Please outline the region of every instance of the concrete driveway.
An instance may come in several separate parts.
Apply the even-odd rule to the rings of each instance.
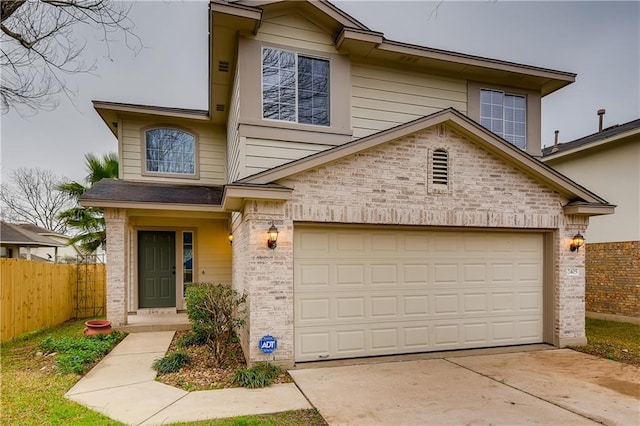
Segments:
[[[333,367],[326,367],[292,370],[291,374],[300,389],[331,425],[392,425],[507,424],[581,425],[592,424],[621,425],[640,425],[640,368],[595,357],[566,349],[468,356]]]

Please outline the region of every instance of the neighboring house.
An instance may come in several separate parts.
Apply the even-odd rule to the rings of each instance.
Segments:
[[[22,225],[12,224],[0,220],[0,244],[1,250],[0,257],[7,258],[23,258],[29,260],[49,262],[54,262],[57,257],[58,252],[64,245],[64,244],[51,238],[39,234]],[[50,257],[38,251],[39,250],[49,250],[53,253]]]
[[[586,233],[590,215],[613,214],[613,205],[540,162],[541,98],[575,81],[575,74],[391,41],[325,1],[304,2],[211,2],[210,109],[205,111],[94,101],[94,107],[119,141],[120,177],[95,184],[81,199],[83,205],[105,208],[108,251],[107,317],[116,326],[126,325],[130,313],[184,310],[184,289],[187,282],[223,282],[249,294],[248,319],[240,338],[248,361],[272,360],[285,365],[305,361],[545,342],[558,346],[584,343],[584,250],[570,251],[573,236]],[[266,334],[278,339],[277,351],[268,357],[259,351],[258,342]],[[276,242],[267,242],[268,230],[279,231]]]
[[[69,243],[70,237],[47,229],[33,224],[15,224],[19,228],[48,238],[61,244],[61,246],[56,248],[42,247],[31,249],[31,254],[53,262],[76,262],[81,252],[77,246]]]
[[[595,191],[617,206],[615,215],[593,218],[585,235],[586,247],[586,308],[588,316],[614,319],[640,323],[640,118],[630,122],[610,127],[588,136],[569,142],[545,148],[543,161],[575,181]]]

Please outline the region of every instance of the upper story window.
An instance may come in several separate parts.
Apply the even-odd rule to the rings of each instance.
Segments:
[[[263,48],[262,55],[262,102],[263,118],[297,123],[330,126],[329,98],[329,61],[282,50],[270,48]]]
[[[481,89],[480,94],[480,124],[508,141],[519,148],[524,150],[526,147],[527,126],[526,121],[526,96],[507,93],[502,91],[485,89]]]
[[[145,162],[145,172],[164,174],[173,174],[189,176],[194,176],[196,173],[196,139],[195,135],[179,129],[173,128],[154,128],[145,131],[145,151],[146,155]]]

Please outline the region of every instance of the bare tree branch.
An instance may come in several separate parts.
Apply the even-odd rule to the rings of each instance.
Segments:
[[[60,233],[66,233],[66,223],[58,218],[59,213],[73,206],[73,197],[59,190],[59,185],[67,179],[50,171],[37,168],[20,168],[13,170],[10,174],[10,183],[3,183],[0,190],[0,205],[1,209],[0,216],[7,221],[19,223],[30,223]]]
[[[110,56],[110,44],[114,41],[111,36],[116,33],[123,35],[125,44],[136,53],[142,48],[141,40],[133,33],[134,24],[128,17],[131,6],[124,3],[107,0],[2,0],[0,12],[1,16],[0,33],[0,65],[3,70],[0,80],[0,107],[4,114],[13,109],[22,114],[31,113],[41,109],[54,109],[58,103],[57,95],[63,94],[72,101],[74,93],[67,84],[64,76],[80,73],[91,73],[95,68],[95,61],[85,62],[82,56],[86,43],[76,38],[72,29],[79,24],[87,25],[101,32],[101,39],[105,44]]]

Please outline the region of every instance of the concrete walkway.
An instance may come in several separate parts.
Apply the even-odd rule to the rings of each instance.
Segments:
[[[155,360],[164,356],[174,335],[174,331],[131,333],[108,355],[73,387],[64,396],[114,419],[130,425],[154,425],[178,422],[185,422],[247,415],[262,414],[313,408],[293,383],[275,385],[262,389],[252,389],[238,388],[206,391],[188,392],[155,381],[156,373],[151,366]]]

